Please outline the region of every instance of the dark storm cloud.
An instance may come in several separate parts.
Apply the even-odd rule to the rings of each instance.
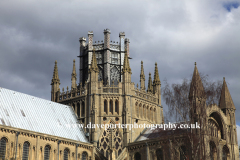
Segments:
[[[119,41],[118,33],[125,30],[126,37],[130,39],[130,50],[132,73],[132,81],[139,84],[140,65],[140,61],[144,60],[144,68],[146,79],[148,81],[148,73],[151,72],[153,79],[154,67],[154,62],[158,63],[159,72],[162,83],[166,77],[170,83],[181,82],[183,78],[190,78],[193,71],[195,61],[197,62],[199,71],[208,75],[211,80],[216,81],[226,77],[231,94],[236,107],[236,115],[240,115],[240,84],[239,65],[240,39],[238,35],[240,27],[239,21],[240,15],[240,9],[234,5],[225,5],[229,1],[127,1],[123,0],[119,1],[96,0],[90,1],[58,1],[56,0],[35,2],[27,0],[20,1],[0,1],[0,67],[1,71],[0,82],[0,86],[6,88],[18,91],[46,99],[50,99],[50,84],[53,72],[54,60],[58,61],[59,76],[61,83],[61,88],[66,87],[71,85],[72,61],[76,59],[76,66],[78,69],[79,65],[77,56],[79,55],[79,37],[87,37],[87,31],[94,31],[94,41],[103,40],[103,29],[108,28],[111,30],[111,39],[114,41]],[[240,124],[240,117],[236,116],[238,124]]]

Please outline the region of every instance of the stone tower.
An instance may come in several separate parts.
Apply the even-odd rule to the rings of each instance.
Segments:
[[[109,29],[105,29],[103,33],[104,33],[104,41],[98,41],[93,42],[93,36],[94,36],[92,31],[88,32],[88,43],[86,43],[86,38],[82,37],[79,39],[80,45],[80,74],[79,76],[80,82],[84,85],[86,81],[89,81],[89,73],[88,71],[90,67],[93,50],[95,50],[96,57],[97,61],[97,65],[99,69],[98,78],[99,81],[103,80],[104,83],[107,83],[111,84],[113,80],[114,84],[118,83],[116,82],[122,80],[121,71],[123,67],[124,55],[126,49],[129,57],[129,41],[126,37],[125,39],[125,33],[120,31],[119,36],[119,43],[114,41],[114,42],[110,41],[110,36],[111,32]]]
[[[144,83],[145,81],[145,76],[143,70],[143,61],[141,64],[141,90],[131,81],[131,75],[132,73],[129,60],[129,40],[125,36],[125,32],[119,32],[120,43],[110,42],[110,29],[104,29],[104,41],[96,43],[93,43],[93,32],[88,32],[88,44],[85,37],[80,38],[80,75],[79,79],[80,83],[76,87],[76,76],[75,61],[73,61],[73,71],[71,75],[72,84],[70,90],[60,92],[56,65],[55,63],[52,85],[52,95],[56,96],[51,99],[53,101],[66,104],[72,107],[76,114],[80,123],[84,124],[86,127],[84,130],[90,142],[94,144],[105,157],[112,155],[119,156],[127,145],[135,140],[139,136],[146,126],[148,124],[159,124],[163,122],[163,109],[161,105],[161,94],[160,89],[161,85],[158,73],[157,63],[155,66],[153,85],[151,81],[151,90],[146,91]],[[95,126],[98,125],[115,125],[115,128],[108,127],[106,128],[100,128]],[[135,123],[143,126],[139,128],[134,128],[130,125]]]

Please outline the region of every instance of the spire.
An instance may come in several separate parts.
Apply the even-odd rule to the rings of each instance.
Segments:
[[[160,85],[161,83],[159,77],[158,69],[157,64],[158,63],[155,63],[155,67],[154,76],[153,85],[155,86],[156,85]]]
[[[97,67],[97,62],[95,53],[95,49],[93,49],[92,60],[91,61],[90,72],[95,71],[95,72],[99,72],[98,65]]]
[[[54,69],[53,76],[51,84],[52,86],[55,82],[60,84],[60,80],[58,74],[57,60],[56,59]]]
[[[141,61],[141,69],[140,78],[144,80],[145,80],[144,70],[143,65],[143,61]]]
[[[219,106],[221,109],[230,108],[235,109],[235,106],[232,99],[226,83],[225,78],[224,76],[223,79],[223,84],[220,98],[219,102]]]
[[[131,74],[131,70],[128,57],[127,51],[125,49],[125,54],[123,68],[123,73],[127,72]]]
[[[205,93],[204,88],[202,83],[201,78],[198,71],[196,64],[196,63],[195,61],[195,66],[193,74],[190,88],[189,97],[190,101],[193,98],[205,98]]]
[[[141,67],[140,80],[140,89],[145,90],[145,77],[143,65],[143,61],[141,61]]]
[[[76,73],[75,60],[74,58],[73,62],[73,66],[72,77],[76,77],[77,74]]]
[[[71,75],[72,85],[72,89],[77,87],[76,81],[77,79],[76,75],[77,77],[75,63],[75,58],[73,61],[73,70]]]
[[[151,73],[149,71],[149,76],[148,87],[147,92],[152,92],[153,90],[152,82]]]
[[[57,102],[58,101],[57,92],[61,91],[60,90],[59,86],[60,84],[60,80],[58,74],[57,60],[56,59],[54,68],[53,77],[51,83],[51,101]]]

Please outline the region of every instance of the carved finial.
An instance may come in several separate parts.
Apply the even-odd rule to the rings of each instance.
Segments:
[[[137,84],[137,90],[138,88],[138,82]]]
[[[197,65],[196,61],[195,63],[195,67]]]
[[[223,77],[223,81],[225,81],[225,77]]]
[[[67,92],[69,88],[68,87],[67,85]]]
[[[62,89],[62,92],[64,92],[64,86]]]

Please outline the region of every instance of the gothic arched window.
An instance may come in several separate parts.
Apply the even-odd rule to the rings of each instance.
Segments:
[[[110,113],[114,114],[113,113],[113,101],[111,99],[109,103],[109,107]]]
[[[64,158],[63,156],[64,160],[68,160],[69,158],[69,154],[70,156],[69,151],[70,153],[69,149],[66,148],[64,151]]]
[[[81,112],[82,117],[86,116],[85,115],[85,105],[84,101],[82,101]]]
[[[163,153],[162,149],[157,149],[156,152],[157,160],[163,160]]]
[[[30,145],[29,142],[24,142],[23,147],[23,149],[22,160],[28,160],[29,154],[29,149]]]
[[[87,160],[87,158],[88,154],[85,152],[83,152],[82,155],[82,160]]]
[[[138,107],[138,103],[136,103],[135,106],[135,113],[138,118],[139,116],[139,112],[137,111],[139,111]]]
[[[108,112],[107,111],[107,100],[104,100],[104,111],[107,115]]]
[[[119,104],[118,100],[115,100],[115,111],[118,115],[119,113]]]
[[[4,160],[6,155],[6,147],[7,139],[6,138],[2,138],[0,142],[0,159]]]
[[[187,156],[187,151],[185,146],[181,146],[180,149],[180,160],[187,160],[188,159]]]
[[[46,145],[44,149],[44,160],[49,160],[50,158],[50,146],[48,145]]]
[[[216,144],[215,146],[214,142],[210,142],[209,146],[210,148],[210,160],[216,160],[217,155],[216,150]]]
[[[142,117],[142,104],[140,102],[139,107],[139,117],[143,118]]]
[[[229,150],[227,146],[225,145],[222,150],[222,160],[229,160],[230,159]]]
[[[80,103],[77,103],[77,114],[79,118],[80,116]]]
[[[141,154],[138,152],[137,152],[134,157],[134,160],[141,160]]]

